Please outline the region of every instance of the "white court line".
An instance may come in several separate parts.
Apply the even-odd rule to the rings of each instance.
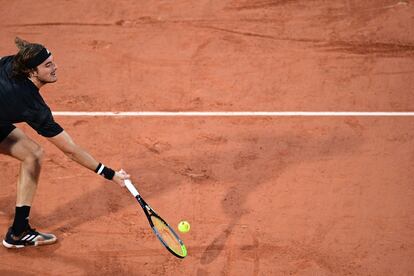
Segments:
[[[193,111],[185,112],[152,112],[147,111],[135,112],[85,112],[57,111],[52,113],[54,116],[77,117],[82,116],[105,117],[287,117],[346,117],[350,116],[367,117],[401,117],[414,116],[414,112],[313,112],[291,111],[269,112],[236,112],[228,111],[213,112],[215,111],[207,112],[191,112]]]

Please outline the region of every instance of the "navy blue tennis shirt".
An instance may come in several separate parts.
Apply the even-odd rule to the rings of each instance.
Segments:
[[[41,135],[45,137],[54,137],[63,131],[63,129],[59,124],[55,122],[50,109],[43,99],[39,92],[39,89],[27,78],[12,78],[11,75],[13,56],[8,56],[0,59],[0,143],[14,128],[13,123],[25,122],[28,124]]]

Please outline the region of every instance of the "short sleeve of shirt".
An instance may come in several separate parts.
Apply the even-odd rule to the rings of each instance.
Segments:
[[[45,137],[53,137],[59,134],[63,131],[63,129],[59,124],[55,122],[52,114],[50,109],[46,106],[40,110],[39,110],[34,113],[30,114],[26,120],[27,123],[35,130],[41,135]]]
[[[43,99],[34,83],[27,78],[12,78],[10,75],[12,68],[12,64],[14,56],[0,58],[0,124],[9,125],[21,122],[25,122],[31,126],[39,134],[45,137],[53,137],[61,133],[63,129],[59,124],[55,122],[49,107]]]

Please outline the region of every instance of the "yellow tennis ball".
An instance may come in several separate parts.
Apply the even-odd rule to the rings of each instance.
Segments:
[[[179,222],[178,226],[178,230],[183,233],[185,233],[189,232],[190,228],[190,226],[189,222],[185,221],[180,221],[182,222]]]

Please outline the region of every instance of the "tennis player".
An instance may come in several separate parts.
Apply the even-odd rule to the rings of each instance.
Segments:
[[[27,246],[45,245],[54,243],[57,239],[54,234],[38,232],[29,225],[29,214],[38,183],[43,155],[43,151],[41,147],[12,124],[26,121],[39,134],[45,137],[70,158],[85,167],[124,187],[123,180],[130,177],[124,170],[116,171],[96,161],[90,154],[75,143],[70,136],[54,119],[50,109],[43,99],[39,92],[40,88],[49,83],[57,82],[57,66],[50,51],[40,44],[31,43],[16,37],[15,44],[19,50],[16,55],[3,57],[0,60],[0,153],[13,157],[21,161],[20,171],[17,184],[17,194],[15,214],[14,220],[3,241],[3,245],[8,248],[21,248]]]

